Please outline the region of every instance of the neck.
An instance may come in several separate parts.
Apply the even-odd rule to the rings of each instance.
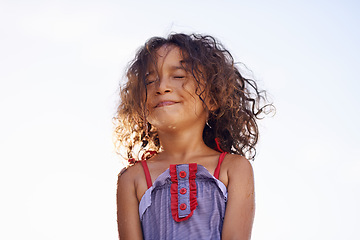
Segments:
[[[202,135],[203,128],[195,128],[184,131],[178,131],[170,132],[158,131],[159,137],[163,150],[162,154],[168,158],[170,157],[173,161],[182,162],[186,162],[194,156],[203,153],[210,150],[209,149],[203,140]]]

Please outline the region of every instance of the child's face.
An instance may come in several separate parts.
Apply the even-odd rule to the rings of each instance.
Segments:
[[[197,124],[203,127],[205,124],[207,113],[202,102],[196,92],[196,82],[192,75],[185,71],[184,66],[184,60],[181,51],[178,47],[170,45],[166,45],[159,48],[156,53],[157,59],[156,66],[150,67],[147,78],[147,101],[146,105],[148,112],[148,121],[158,129],[166,131],[178,129],[185,129]]]

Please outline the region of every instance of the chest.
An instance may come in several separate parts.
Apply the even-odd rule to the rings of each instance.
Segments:
[[[140,202],[139,209],[139,213],[142,227],[145,239],[158,239],[165,237],[171,239],[177,238],[186,233],[185,239],[193,239],[197,238],[204,239],[220,239],[225,212],[227,199],[227,190],[224,184],[215,178],[203,167],[198,165],[196,174],[191,173],[191,166],[179,166],[167,170],[157,178],[153,185],[146,192]]]

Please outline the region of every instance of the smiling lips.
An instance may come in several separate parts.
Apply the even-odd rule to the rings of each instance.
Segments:
[[[163,101],[159,103],[155,106],[155,108],[167,106],[175,104],[177,102],[171,101]]]

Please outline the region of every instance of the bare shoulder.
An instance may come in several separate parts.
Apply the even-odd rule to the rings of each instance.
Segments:
[[[147,189],[147,185],[146,180],[144,173],[144,170],[141,163],[139,162],[138,162],[133,165],[132,165],[121,171],[119,175],[118,176],[118,193],[122,190],[128,189],[128,191],[130,191],[134,192],[136,196],[138,201],[140,201],[140,200]]]
[[[252,179],[253,179],[253,169],[251,164],[249,160],[248,161],[245,157],[235,154],[227,154],[222,163],[221,168],[220,180],[224,182],[227,187],[228,183],[232,181],[230,180],[241,181],[248,181]]]
[[[222,167],[226,168],[228,171],[229,172],[235,171],[238,172],[247,172],[251,171],[252,173],[252,166],[249,160],[244,157],[240,155],[234,154],[227,154],[222,164]]]
[[[118,175],[118,185],[123,185],[134,184],[137,182],[135,182],[137,178],[136,177],[142,169],[141,168],[140,164],[136,164],[134,165],[128,166],[122,169]]]
[[[120,239],[142,239],[141,227],[138,209],[138,201],[136,192],[137,184],[138,172],[141,170],[139,164],[135,164],[122,170],[118,176],[117,193],[117,213],[118,227],[119,235]]]
[[[228,180],[227,191],[228,189],[228,199],[225,216],[222,235],[222,239],[251,239],[251,232],[254,218],[255,208],[255,197],[254,186],[253,169],[249,160],[241,156],[233,154],[228,154],[225,158],[223,164],[227,174]]]

